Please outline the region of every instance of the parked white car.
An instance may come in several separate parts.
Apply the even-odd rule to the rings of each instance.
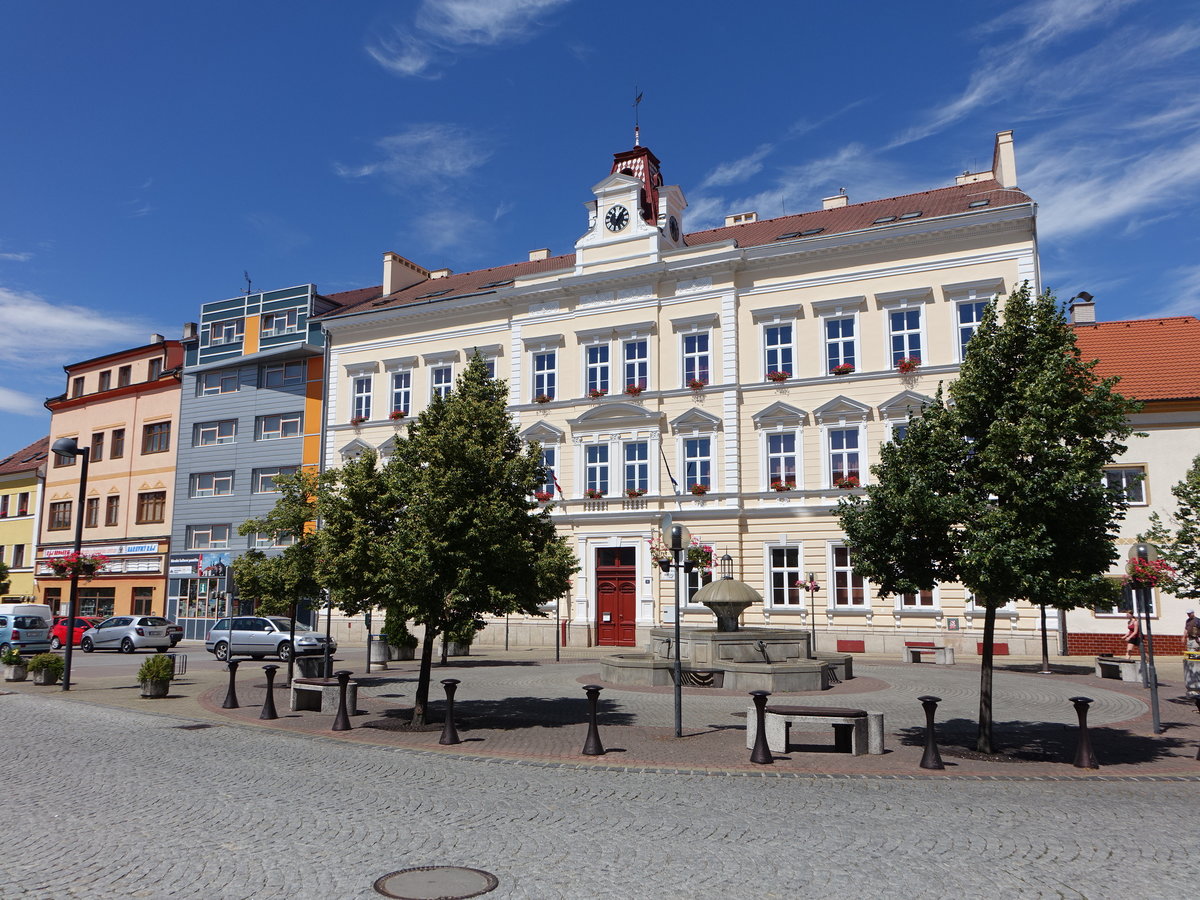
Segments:
[[[324,635],[297,624],[294,648],[291,638],[291,623],[289,619],[272,617],[235,617],[220,619],[208,632],[204,648],[215,655],[218,660],[224,661],[232,655],[248,655],[254,659],[261,659],[272,654],[285,662],[294,652],[298,655],[320,654],[325,652],[327,640]],[[328,645],[331,654],[337,651],[337,641],[329,638]]]

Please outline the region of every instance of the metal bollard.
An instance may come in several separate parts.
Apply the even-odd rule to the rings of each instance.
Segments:
[[[336,731],[351,730],[351,725],[347,709],[347,696],[348,682],[352,674],[351,670],[340,670],[334,673],[339,685],[339,700],[338,709],[331,730]]]
[[[239,708],[235,685],[237,668],[239,664],[238,660],[229,659],[227,662],[227,668],[229,672],[229,681],[226,695],[221,708],[228,709],[234,709]]]
[[[1099,765],[1091,748],[1087,727],[1087,716],[1089,705],[1093,702],[1092,698],[1078,696],[1069,699],[1074,705],[1078,716],[1079,726],[1079,735],[1073,765],[1078,768],[1098,769]]]
[[[767,698],[772,692],[764,690],[755,690],[750,692],[755,708],[757,733],[750,759],[755,764],[773,764],[774,760],[768,744],[765,732],[765,709]]]
[[[926,716],[926,732],[924,753],[919,766],[925,769],[942,770],[944,766],[936,743],[934,719],[937,706],[942,698],[926,695],[917,698],[922,703]]]
[[[446,696],[446,709],[444,727],[438,743],[444,745],[453,745],[461,742],[454,724],[454,698],[457,685],[461,682],[457,679],[444,679],[440,682],[444,685]]]
[[[598,735],[597,713],[598,697],[602,687],[595,685],[585,685],[584,689],[587,695],[589,706],[589,727],[586,739],[582,751],[582,755],[605,755],[605,750]]]
[[[267,680],[267,688],[266,695],[261,713],[259,718],[265,720],[270,720],[277,719],[278,717],[273,694],[273,684],[276,672],[280,667],[276,665],[267,665],[262,668],[266,674]]]

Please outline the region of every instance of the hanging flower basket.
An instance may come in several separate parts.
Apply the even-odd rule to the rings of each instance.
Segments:
[[[594,388],[589,390],[588,395],[590,399],[598,399],[608,394],[607,390],[602,388]]]
[[[625,491],[626,496],[631,499],[638,498],[646,494],[646,490],[638,488],[627,488]]]
[[[66,578],[71,578],[77,573],[79,578],[83,580],[90,580],[108,564],[109,558],[100,554],[86,554],[73,552],[64,556],[53,557],[47,560],[48,565],[57,577]]]
[[[814,578],[810,580],[799,580],[794,583],[795,586],[808,593],[815,595],[821,588]]]
[[[771,483],[771,489],[778,492],[784,492],[793,490],[795,487],[795,481],[790,481],[776,480]]]
[[[911,374],[917,370],[921,363],[920,357],[914,356],[909,356],[900,359],[897,363],[897,369],[902,374]]]
[[[533,402],[541,404],[549,403],[552,399],[549,395],[545,394],[540,394],[533,397]]]
[[[704,544],[694,536],[689,546],[684,549],[686,561],[691,562],[695,568],[699,570],[702,575],[711,571],[713,560],[713,549],[711,545]],[[665,571],[669,571],[673,557],[672,550],[658,537],[647,538],[652,559]]]
[[[837,488],[844,489],[851,489],[860,487],[860,481],[858,476],[852,475],[834,479],[834,484]]]
[[[604,493],[600,490],[595,488],[589,488],[584,491],[585,498],[590,499],[601,499],[604,497]]]
[[[831,374],[841,376],[849,374],[855,371],[855,367],[851,364],[847,363],[843,363],[835,366],[830,369]]]
[[[1176,570],[1172,565],[1161,559],[1149,560],[1138,557],[1130,560],[1127,565],[1127,575],[1124,581],[1125,585],[1140,588],[1156,588],[1169,589],[1174,586],[1176,579]]]
[[[553,494],[548,491],[537,491],[534,495],[536,500],[543,503],[551,501],[553,498]]]
[[[703,496],[709,492],[710,485],[697,483],[690,486],[689,490],[694,495],[699,496]]]
[[[693,391],[701,391],[710,383],[704,379],[690,379],[686,385]]]
[[[766,378],[771,381],[777,383],[781,383],[787,381],[791,376],[791,372],[781,371],[770,371],[766,373]]]
[[[634,397],[639,396],[645,388],[639,384],[630,384],[625,387],[624,392],[627,395]]]
[[[406,417],[408,411],[404,410],[394,410],[389,414],[389,418],[393,421],[397,421]]]

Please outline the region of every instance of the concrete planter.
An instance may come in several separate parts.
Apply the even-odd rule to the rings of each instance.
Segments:
[[[165,698],[169,692],[170,680],[160,679],[141,681],[141,698],[154,699]]]
[[[394,661],[415,660],[416,645],[388,645],[389,660]]]
[[[4,665],[4,680],[7,682],[22,682],[27,679],[28,669],[27,665]]]
[[[302,677],[311,678],[316,678],[327,677],[333,673],[325,673],[325,656],[323,654],[312,656],[297,656],[295,659],[296,668],[301,672]]]
[[[461,643],[453,641],[446,642],[447,656],[468,656],[471,644],[467,643]]]
[[[57,684],[59,675],[55,672],[48,669],[43,669],[33,673],[33,684],[38,685],[47,686]]]

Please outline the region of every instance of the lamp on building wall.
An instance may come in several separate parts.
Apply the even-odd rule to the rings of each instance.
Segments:
[[[82,458],[81,464],[73,548],[76,560],[81,553],[85,496],[90,456],[90,448],[79,446],[76,438],[61,438],[52,445],[52,452],[61,456]],[[70,691],[75,624],[78,613],[78,584],[80,573],[80,566],[76,565],[71,568],[68,611],[68,620],[66,637],[62,691]]]
[[[675,737],[682,737],[682,674],[680,641],[681,637],[681,582],[683,573],[690,572],[694,565],[687,557],[687,550],[691,542],[691,533],[684,525],[677,525],[667,521],[662,528],[663,543],[671,553],[671,558],[659,560],[659,564],[664,572],[675,569],[674,626],[674,703]]]

